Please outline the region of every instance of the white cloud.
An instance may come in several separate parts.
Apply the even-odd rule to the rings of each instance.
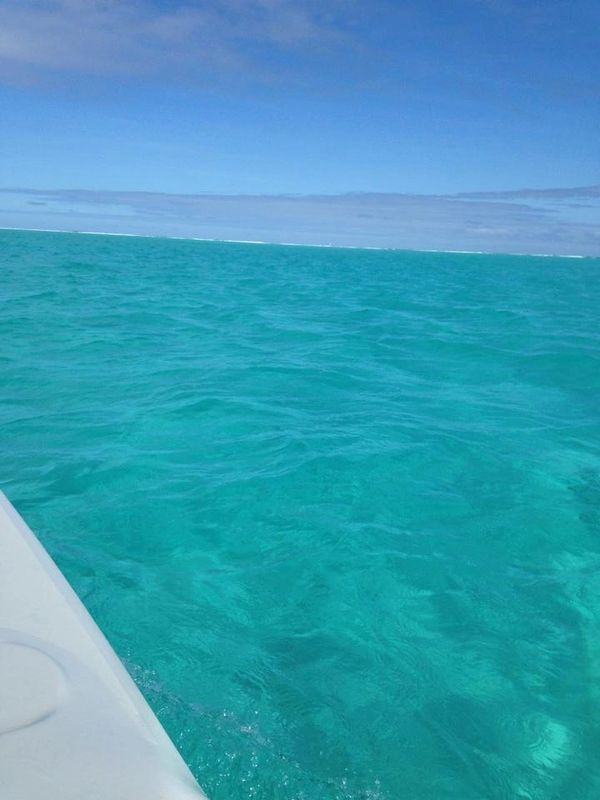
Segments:
[[[12,78],[20,73],[34,77],[46,70],[62,72],[73,71],[95,75],[161,73],[183,69],[190,71],[234,69],[259,62],[261,58],[256,52],[258,46],[275,52],[317,47],[341,42],[344,38],[331,14],[352,5],[339,0],[331,0],[324,6],[310,0],[217,0],[180,3],[167,8],[154,2],[135,0],[0,0],[0,78]]]
[[[557,199],[562,200],[566,199],[587,198],[600,198],[600,185],[589,185],[589,186],[566,188],[556,188],[536,189],[528,188],[522,189],[491,192],[478,192],[460,193],[459,197],[474,199],[482,199],[486,200],[493,199],[507,200],[518,199],[537,199],[548,200]]]
[[[551,203],[530,205],[516,192],[512,201],[506,196],[512,193],[483,193],[473,200],[465,197],[388,194],[354,194],[323,196],[253,196],[185,195],[144,192],[65,190],[52,191],[30,190],[0,191],[0,226],[33,227],[233,239],[259,239],[267,241],[431,249],[458,249],[506,252],[573,254],[600,256],[600,231],[597,223],[600,206],[573,207],[569,200],[582,196],[583,189],[541,190]],[[554,201],[559,194],[564,203]]]

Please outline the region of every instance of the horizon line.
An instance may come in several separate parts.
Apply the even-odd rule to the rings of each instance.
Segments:
[[[179,241],[191,241],[209,243],[260,245],[269,246],[292,247],[303,247],[325,249],[361,250],[384,252],[400,252],[467,255],[502,256],[540,258],[585,259],[594,260],[600,260],[600,256],[580,254],[530,253],[516,252],[423,248],[362,246],[292,242],[283,242],[256,240],[225,239],[205,237],[179,236],[172,236],[164,234],[144,234],[104,231],[93,231],[0,226],[0,231],[52,233],[72,235],[89,235],[152,239],[163,239]]]

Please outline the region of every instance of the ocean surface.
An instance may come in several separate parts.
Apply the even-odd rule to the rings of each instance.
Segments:
[[[212,800],[596,800],[600,795],[600,260],[331,249],[0,231],[0,485],[40,537],[107,635]]]

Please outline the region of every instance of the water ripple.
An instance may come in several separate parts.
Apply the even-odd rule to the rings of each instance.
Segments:
[[[598,261],[336,250],[0,232],[0,367],[0,478],[3,488],[36,529],[111,640],[212,799],[303,800],[552,800],[595,800],[600,794],[599,718],[600,684],[600,350]]]

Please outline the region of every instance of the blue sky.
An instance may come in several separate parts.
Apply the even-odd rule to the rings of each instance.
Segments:
[[[438,193],[586,185],[600,182],[600,56],[597,44],[600,6],[595,0],[467,0],[359,1],[351,0],[214,0],[210,2],[155,2],[145,0],[0,0],[0,101],[2,109],[0,187],[77,188],[202,193],[335,193],[351,191]]]
[[[186,0],[0,0],[0,226],[32,227],[404,247],[600,254],[600,2],[591,0]],[[296,196],[296,201],[262,202],[264,196]],[[221,200],[222,196],[246,196],[239,204]],[[343,197],[348,193],[366,193],[362,199]]]

